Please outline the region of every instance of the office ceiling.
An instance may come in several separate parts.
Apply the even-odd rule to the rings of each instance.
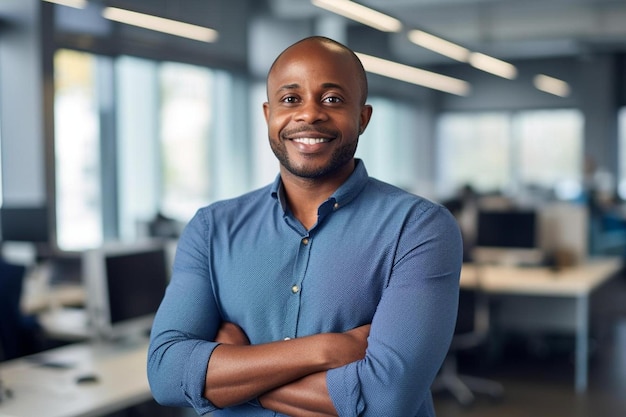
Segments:
[[[285,42],[290,41],[289,36],[309,33],[312,28],[317,33],[334,35],[328,32],[335,22],[345,22],[348,28],[346,42],[356,50],[418,67],[431,67],[458,63],[451,59],[411,43],[406,35],[410,29],[419,29],[453,42],[475,52],[480,52],[510,62],[551,57],[589,57],[599,53],[626,53],[626,0],[353,0],[358,3],[397,18],[404,24],[400,33],[386,33],[346,19],[313,5],[310,0],[89,0],[89,5],[119,7],[219,29],[222,41],[209,46],[198,46],[199,56],[208,56],[207,51],[211,52],[212,66],[220,59],[227,65],[239,65],[246,60],[246,25],[251,28],[256,17],[275,19],[286,23],[284,27]],[[60,26],[74,31],[95,32],[88,20],[69,14]],[[157,41],[156,35],[133,31],[138,41],[132,45],[140,48]],[[161,50],[170,44],[158,40]],[[175,50],[182,43],[172,41]],[[125,34],[131,33],[131,28],[123,28]],[[284,45],[269,45],[281,50]],[[264,50],[260,56],[274,53]],[[93,7],[94,14],[100,13]]]
[[[409,42],[406,36],[407,29],[420,29],[461,45],[473,51],[482,52],[506,60],[529,59],[553,56],[580,56],[601,52],[626,51],[626,0],[357,0],[360,4],[370,7],[401,20],[406,30],[401,33],[387,35],[390,55],[404,62],[419,65],[454,63],[450,59],[424,49]],[[268,0],[268,5],[273,15],[283,18],[316,18],[333,14],[311,5],[310,0]]]

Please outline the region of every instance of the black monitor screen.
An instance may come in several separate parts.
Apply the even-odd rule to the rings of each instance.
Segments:
[[[155,313],[163,297],[167,283],[166,253],[164,249],[155,249],[153,250],[107,256],[105,263],[111,325],[117,323]]]
[[[47,208],[43,206],[33,206],[23,207],[13,206],[9,207],[3,206],[0,209],[0,228],[1,236],[3,241],[33,242],[44,243],[49,241],[48,212]]]
[[[532,210],[492,211],[480,210],[478,214],[478,225],[476,239],[476,246],[483,247],[522,248],[527,248],[531,249],[537,247],[536,229],[537,215],[536,211]]]

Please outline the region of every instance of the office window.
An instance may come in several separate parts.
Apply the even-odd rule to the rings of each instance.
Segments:
[[[149,60],[126,56],[114,59],[68,50],[59,50],[55,57],[55,154],[56,160],[58,245],[65,250],[78,250],[96,246],[108,239],[133,240],[146,231],[145,224],[159,212],[183,222],[188,221],[198,208],[213,201],[234,196],[250,190],[252,174],[250,137],[247,126],[248,112],[240,104],[248,101],[247,82],[226,72],[185,64]]]
[[[438,193],[444,196],[451,195],[463,185],[470,184],[478,191],[486,192],[504,189],[510,181],[511,161],[509,157],[512,143],[511,136],[510,120],[506,113],[449,113],[441,116],[438,121],[437,126],[438,183],[437,188]]]
[[[188,218],[201,206],[209,202],[212,178],[210,171],[211,156],[210,151],[213,79],[211,72],[207,69],[184,64],[163,63],[160,68],[159,80],[161,96],[160,111],[160,139],[162,163],[162,185],[161,208],[168,215],[178,218]]]
[[[54,57],[55,75],[55,97],[54,101],[56,186],[57,239],[59,247],[68,250],[79,249],[96,245],[102,240],[102,205],[100,143],[99,130],[99,114],[96,88],[97,66],[97,57],[93,55],[69,50],[59,50]]]
[[[115,65],[116,119],[116,175],[118,179],[116,190],[117,236],[123,240],[129,240],[136,237],[148,220],[152,218],[159,204],[161,183],[161,168],[160,151],[157,139],[159,130],[159,116],[156,110],[159,104],[158,79],[159,64],[153,61],[126,56],[117,58]]]
[[[184,221],[189,219],[195,210],[209,201],[211,175],[209,150],[210,140],[212,73],[209,69],[179,63],[159,62],[124,55],[116,61],[117,99],[117,159],[119,183],[118,188],[119,236],[128,241],[145,232],[142,228],[158,211],[170,217]]]
[[[417,177],[418,158],[422,153],[417,150],[423,142],[416,139],[416,132],[420,132],[420,118],[421,114],[416,106],[401,101],[378,97],[371,97],[367,102],[373,106],[374,111],[369,124],[359,141],[356,157],[363,159],[369,174],[374,177],[408,190],[421,193],[426,190],[418,190]]]
[[[545,110],[543,111],[526,111],[515,114],[513,118],[513,129],[515,140],[519,145],[519,158],[517,162],[519,166],[519,181],[522,185],[547,189],[555,187],[559,190],[564,190],[566,185],[582,182],[583,136],[583,117],[579,111],[569,110]]]
[[[519,193],[529,189],[556,192],[561,198],[574,198],[582,180],[583,138],[583,118],[578,110],[542,110],[537,111],[474,113],[446,113],[439,118],[437,129],[437,153],[439,162],[438,181],[438,193],[443,196],[450,196],[464,184],[470,184],[479,192]]]

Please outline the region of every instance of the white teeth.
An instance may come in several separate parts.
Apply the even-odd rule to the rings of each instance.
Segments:
[[[322,138],[297,138],[293,140],[296,142],[301,143],[309,145],[315,145],[313,144],[323,143],[328,141],[328,139]]]

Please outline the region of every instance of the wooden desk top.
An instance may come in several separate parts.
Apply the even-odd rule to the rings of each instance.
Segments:
[[[484,290],[489,293],[505,293],[525,295],[542,295],[559,297],[586,296],[620,270],[624,264],[624,260],[619,257],[591,259],[580,265],[569,267],[556,271],[547,267],[523,267],[507,265],[488,265],[464,264],[461,273],[461,288],[475,288],[479,283]]]

